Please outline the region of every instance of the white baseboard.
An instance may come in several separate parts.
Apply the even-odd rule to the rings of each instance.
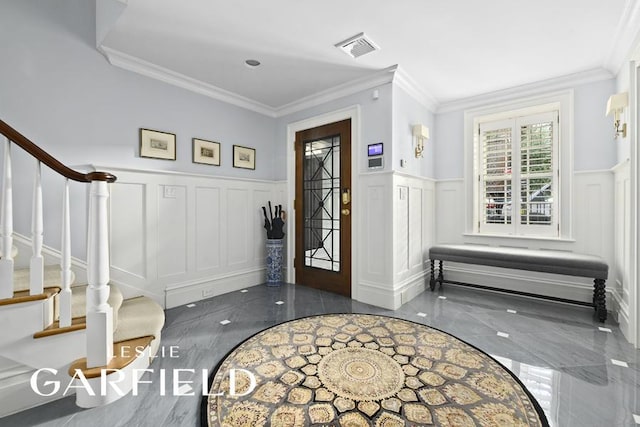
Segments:
[[[619,325],[621,331],[625,337],[632,345],[636,345],[631,334],[628,306],[615,288],[611,293],[608,303],[610,310],[614,315]]]
[[[623,311],[617,311],[617,320],[619,327],[627,341],[631,344],[638,348],[632,337],[630,333],[630,323],[629,318],[627,313]]]
[[[165,290],[165,306],[167,309],[227,293],[240,290],[244,288],[257,285],[265,282],[265,268],[258,268],[253,270],[237,272],[227,275],[202,279],[191,282],[187,282],[169,287]]]
[[[391,288],[387,287],[382,284],[367,282],[360,282],[358,293],[358,301],[391,310],[395,310],[421,293],[425,290],[425,278],[429,275],[429,270],[425,270],[396,284]]]
[[[361,281],[358,286],[358,301],[375,306],[391,310],[394,310],[400,307],[400,298],[395,299],[393,290],[381,284],[369,282]]]
[[[410,301],[420,294],[426,289],[426,285],[425,281],[429,274],[430,274],[430,270],[423,270],[423,271],[413,276],[408,278],[396,285],[396,290],[395,292],[396,296],[399,292],[401,305],[406,303]]]

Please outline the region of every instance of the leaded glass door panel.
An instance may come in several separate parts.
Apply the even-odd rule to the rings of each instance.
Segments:
[[[326,290],[350,296],[351,292],[351,170],[350,142],[351,126],[350,120],[338,122],[299,132],[296,135],[296,283]]]

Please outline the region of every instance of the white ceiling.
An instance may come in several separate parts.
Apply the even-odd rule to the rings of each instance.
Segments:
[[[317,1],[289,0],[181,0],[129,0],[127,6],[102,43],[108,50],[122,53],[202,83],[275,109],[342,84],[367,77],[395,64],[399,65],[421,90],[440,104],[477,95],[580,72],[605,69],[616,74],[638,31],[632,20],[637,14],[637,0],[332,0]],[[334,47],[336,43],[363,31],[382,49],[354,60]],[[261,61],[261,67],[250,69],[243,62],[249,58]]]

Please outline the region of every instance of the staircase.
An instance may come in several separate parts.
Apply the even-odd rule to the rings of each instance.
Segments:
[[[3,326],[0,338],[0,417],[75,393],[77,405],[86,408],[108,404],[126,395],[151,362],[159,347],[164,318],[164,310],[150,298],[139,296],[125,299],[117,287],[109,283],[108,184],[116,180],[115,176],[102,172],[80,173],[65,166],[0,119],[0,133],[5,136],[4,159],[2,172],[2,201],[0,225],[0,321]],[[32,212],[31,255],[28,260],[24,248],[14,247],[11,153],[12,145],[17,145],[35,158]],[[43,213],[41,167],[42,163],[62,176],[63,191],[60,265],[45,265],[43,254]],[[71,265],[69,180],[86,183],[90,186],[89,197],[86,284],[77,284]],[[29,265],[24,269],[17,269],[15,265]]]

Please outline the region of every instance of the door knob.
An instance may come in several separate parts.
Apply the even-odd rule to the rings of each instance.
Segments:
[[[346,216],[350,215],[350,210],[348,209],[343,209],[342,208],[341,213]]]

